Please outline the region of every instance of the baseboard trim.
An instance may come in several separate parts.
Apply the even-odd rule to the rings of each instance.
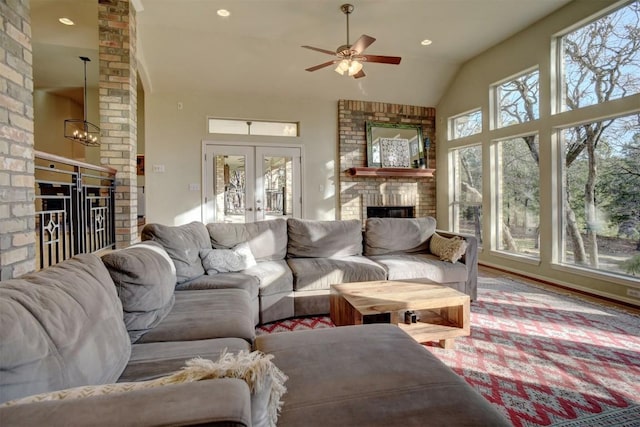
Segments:
[[[601,299],[607,302],[623,306],[628,308],[637,310],[640,308],[635,301],[622,296],[608,293],[557,280],[552,280],[547,277],[539,276],[509,269],[504,267],[484,262],[479,262],[479,266],[509,274],[541,284],[590,297]]]

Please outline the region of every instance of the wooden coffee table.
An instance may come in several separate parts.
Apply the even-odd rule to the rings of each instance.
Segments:
[[[396,324],[403,329],[419,343],[438,340],[442,348],[454,348],[454,337],[470,335],[470,297],[449,287],[439,285],[394,281],[373,281],[331,285],[330,304],[330,318],[336,326],[353,325],[372,323],[389,323]],[[407,310],[416,312],[419,321],[409,324],[405,324],[405,314]]]

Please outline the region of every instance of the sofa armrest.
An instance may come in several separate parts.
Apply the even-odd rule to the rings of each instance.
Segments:
[[[251,426],[251,404],[249,388],[244,381],[237,379],[217,379],[169,385],[149,389],[69,400],[45,401],[0,408],[0,419],[3,427],[31,425],[63,426],[78,425],[107,426],[145,426],[188,425]]]
[[[463,238],[467,244],[466,250],[460,261],[466,265],[468,278],[465,287],[465,293],[469,295],[472,302],[477,299],[477,287],[478,265],[478,242],[476,237],[466,234],[455,233],[453,232],[441,230],[435,230],[438,234],[444,237],[449,238],[456,236]]]

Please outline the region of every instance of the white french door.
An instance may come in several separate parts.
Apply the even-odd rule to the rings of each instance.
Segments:
[[[301,147],[237,144],[232,145],[221,143],[204,142],[203,157],[203,222],[224,222],[241,223],[252,222],[281,217],[300,217],[302,212],[301,199]]]

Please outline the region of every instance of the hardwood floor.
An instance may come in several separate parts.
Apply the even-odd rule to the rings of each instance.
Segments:
[[[616,308],[635,315],[640,315],[640,307],[639,307],[605,298],[570,289],[566,287],[545,282],[530,278],[525,276],[490,267],[479,265],[479,276],[484,277],[508,277],[530,284],[557,292],[581,298],[588,301]]]

